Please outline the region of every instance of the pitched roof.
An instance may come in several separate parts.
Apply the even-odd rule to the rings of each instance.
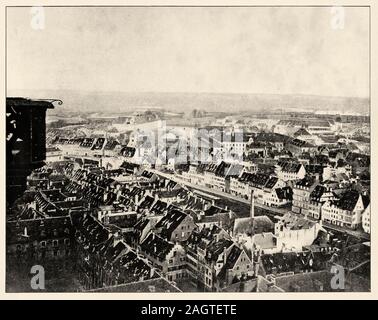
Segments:
[[[6,223],[6,240],[7,245],[27,242],[28,243],[35,241],[40,241],[52,239],[65,238],[65,237],[70,238],[73,234],[73,230],[68,216],[63,217],[43,218],[25,220],[12,221]]]
[[[311,136],[311,134],[305,129],[304,128],[300,128],[299,130],[294,133],[295,138],[296,137],[301,136]]]
[[[211,243],[210,244],[206,249],[206,260],[209,261],[216,262],[219,258],[219,257],[224,251],[224,250],[228,248],[234,244],[231,240],[227,239],[221,239],[220,241],[216,241]]]
[[[317,185],[311,193],[310,196],[310,200],[315,202],[319,202],[324,193],[327,191],[327,188],[322,185]]]
[[[231,249],[231,250],[228,255],[226,261],[225,267],[226,269],[230,269],[233,268],[239,257],[242,252],[242,248],[241,250],[238,246],[234,245]]]
[[[293,192],[291,188],[289,187],[284,187],[282,188],[276,188],[275,191],[278,198],[282,200],[286,200],[291,201],[293,198]]]
[[[279,222],[283,224],[283,225],[286,229],[295,230],[308,229],[313,227],[313,226],[318,222],[310,220],[304,217],[291,213],[287,213],[279,218]]]
[[[332,204],[339,208],[343,210],[352,211],[355,207],[361,195],[365,209],[366,207],[370,201],[368,197],[366,196],[362,196],[358,191],[354,190],[348,190],[344,192],[339,196],[339,199],[333,200],[331,200],[331,204]]]
[[[167,254],[173,249],[174,245],[173,243],[169,242],[160,236],[156,234],[151,232],[144,241],[140,244],[141,250],[143,252],[145,252],[150,255],[158,258],[162,260],[166,258]]]
[[[284,172],[293,173],[298,173],[302,166],[302,164],[297,162],[289,161],[288,161],[282,160],[284,161],[279,161],[277,164],[277,165],[282,168],[280,169]]]
[[[306,175],[303,179],[299,180],[295,185],[295,187],[303,187],[310,188],[312,186],[317,182],[316,178],[312,176]]]
[[[172,234],[185,218],[190,217],[189,215],[179,210],[175,209],[173,209],[166,214],[155,226],[156,229],[161,228],[162,228],[161,232],[160,233],[163,237],[170,238]]]
[[[270,217],[263,215],[265,216],[257,216],[253,218],[253,219],[249,217],[243,218],[239,218],[235,219],[233,231],[233,235],[244,234],[250,235],[254,234],[266,232],[272,232],[274,229],[274,223],[268,218]],[[252,231],[252,227],[253,225],[253,229]]]
[[[237,179],[241,182],[246,182],[256,187],[260,187],[261,188],[265,187],[268,182],[269,180],[271,184],[275,180],[270,180],[270,175],[263,173],[253,173],[243,172],[243,174]]]
[[[262,233],[256,234],[253,236],[253,243],[259,248],[264,249],[268,249],[275,248],[277,244],[277,240],[274,234],[272,232],[264,233],[266,232]]]
[[[310,165],[305,165],[305,167],[306,173],[311,174],[318,174],[322,175],[323,173],[324,168],[323,165],[317,164],[308,164]]]
[[[289,142],[290,144],[301,148],[306,147],[313,148],[316,146],[306,141],[298,139],[294,139]]]

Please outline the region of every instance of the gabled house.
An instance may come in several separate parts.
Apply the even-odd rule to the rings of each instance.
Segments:
[[[300,213],[305,215],[308,214],[310,203],[310,197],[311,193],[314,189],[319,183],[318,179],[312,176],[306,176],[297,182],[293,187],[293,192],[292,211],[296,213]]]
[[[193,218],[189,215],[177,209],[174,209],[166,213],[160,221],[155,225],[155,232],[165,239],[174,243],[178,242],[182,242],[187,240],[192,232],[197,227],[195,223]]]
[[[284,161],[279,161],[276,166],[275,172],[278,178],[286,182],[287,181],[298,180],[303,179],[306,173],[305,167],[301,163],[290,161],[286,161],[282,160]]]
[[[138,251],[144,256],[148,258],[164,277],[166,277],[169,281],[173,281],[187,277],[186,268],[185,250],[181,245],[177,243],[175,244],[152,232],[145,238],[145,239],[138,247]]]
[[[355,229],[361,226],[362,222],[362,215],[365,210],[370,203],[370,199],[366,195],[361,195],[358,191],[354,190],[347,190],[340,195],[335,199],[326,201],[322,207],[322,221],[344,227]]]

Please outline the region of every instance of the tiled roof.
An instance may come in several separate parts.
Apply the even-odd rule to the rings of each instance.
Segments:
[[[227,239],[223,239],[221,240],[216,242],[212,242],[206,249],[206,260],[215,262],[218,260],[220,253],[221,255],[224,251],[224,250],[228,248],[234,244],[231,240]]]
[[[306,141],[298,139],[294,139],[289,142],[290,144],[300,148],[307,147],[311,148],[315,147],[314,145]]]
[[[286,200],[291,201],[293,198],[293,192],[291,188],[289,187],[285,187],[281,188],[276,188],[275,191],[277,195],[278,198],[282,200]]]
[[[306,175],[303,179],[299,180],[295,185],[295,187],[304,187],[309,188],[315,184],[316,182],[316,178],[312,176]]]
[[[321,198],[326,191],[327,190],[326,187],[325,187],[321,185],[317,185],[311,193],[310,196],[311,201],[318,202],[319,202]]]
[[[302,166],[300,163],[291,161],[279,161],[277,165],[280,167],[283,172],[294,173],[298,173]]]
[[[173,249],[174,245],[158,235],[151,232],[144,241],[140,244],[141,250],[143,252],[145,252],[150,255],[160,259],[161,260],[165,259],[168,253]]]
[[[275,248],[277,243],[277,240],[275,236],[272,232],[267,232],[269,233],[263,233],[255,234],[253,237],[253,241],[255,245],[259,248],[264,249],[268,249]]]
[[[123,156],[131,158],[135,155],[136,149],[133,147],[129,147],[125,146],[127,147],[123,147],[120,152]]]
[[[237,234],[245,234],[249,235],[266,232],[270,232],[274,231],[274,223],[266,216],[256,216],[253,220],[253,232],[252,229],[252,218],[248,217],[244,218],[239,218],[235,219],[233,233],[236,237]]]
[[[339,208],[343,210],[352,211],[355,207],[360,196],[362,197],[363,203],[365,207],[367,206],[370,201],[368,197],[366,196],[362,196],[358,191],[354,190],[347,190],[339,196],[339,199],[333,200],[331,201],[331,205],[332,204]]]
[[[7,245],[27,242],[30,243],[34,241],[39,241],[51,239],[66,238],[70,238],[72,235],[72,228],[69,217],[65,216],[66,217],[46,218],[41,218],[29,220],[21,220],[17,221],[7,222],[6,227],[6,231]]]
[[[318,174],[322,175],[324,167],[322,165],[316,164],[312,164],[310,165],[306,165],[305,167],[306,173],[311,174]]]
[[[298,253],[292,252],[286,253],[280,253],[261,255],[261,262],[266,274],[271,274],[275,272],[280,273],[292,272],[294,271],[299,272],[304,271],[310,268],[309,264],[310,254],[309,252],[302,252]]]
[[[247,182],[252,185],[258,187],[262,188],[265,187],[269,180],[272,182],[274,182],[274,180],[270,180],[270,176],[268,174],[260,173],[250,173],[244,172],[239,178],[238,180],[241,182]]]
[[[291,230],[295,230],[308,229],[313,227],[316,223],[317,222],[307,219],[304,217],[291,213],[286,213],[284,216],[280,217],[280,223],[282,223],[284,227]]]
[[[294,133],[295,138],[296,137],[301,136],[311,136],[311,135],[306,129],[302,128],[299,129],[299,130]]]
[[[370,156],[368,155],[357,153],[351,152],[347,155],[346,160],[349,163],[354,162],[358,163],[359,166],[364,167],[368,167],[370,164]]]
[[[176,209],[174,209],[167,213],[155,226],[155,228],[162,228],[161,232],[160,233],[163,237],[170,238],[172,233],[181,223],[188,215],[185,213]]]

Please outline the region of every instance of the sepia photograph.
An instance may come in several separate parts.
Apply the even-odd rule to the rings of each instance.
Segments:
[[[45,6],[9,6],[5,8],[6,72],[5,147],[6,151],[5,222],[5,293],[162,293],[189,294],[203,293],[252,293],[310,293],[371,292],[371,77],[371,23],[369,6],[293,6],[189,6],[169,5],[111,6],[49,5],[47,0]]]

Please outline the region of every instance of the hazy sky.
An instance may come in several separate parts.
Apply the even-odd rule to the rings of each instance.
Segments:
[[[166,92],[206,92],[308,94],[346,96],[369,96],[369,8],[345,8],[344,29],[332,29],[333,14],[330,8],[44,8],[45,18],[45,29],[35,31],[31,26],[32,14],[29,8],[7,8],[7,81],[8,89],[68,89],[92,91],[119,91],[132,92],[143,91]]]

